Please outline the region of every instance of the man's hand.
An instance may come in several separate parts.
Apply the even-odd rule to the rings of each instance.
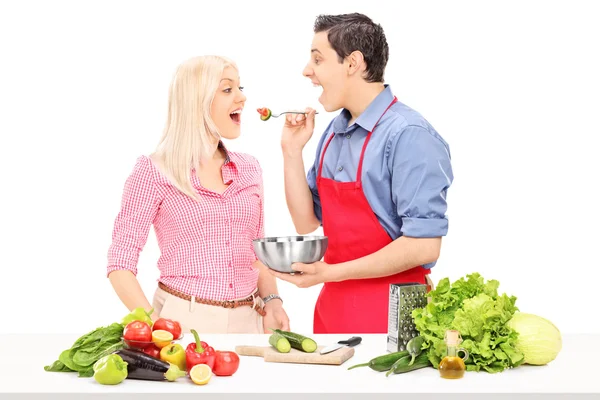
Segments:
[[[264,307],[266,314],[263,318],[263,327],[264,333],[272,333],[270,329],[280,329],[286,331],[290,331],[289,319],[284,309],[283,309],[281,301],[277,299],[273,299],[267,303]]]
[[[292,264],[292,268],[295,272],[290,274],[286,273],[281,273],[273,270],[269,270],[270,273],[280,279],[284,280],[293,284],[300,288],[306,288],[332,280],[331,277],[332,266],[322,261],[318,261],[310,264],[298,263]]]
[[[303,148],[310,139],[314,131],[315,110],[311,108],[306,108],[306,114],[287,114],[284,127],[283,127],[282,132],[281,145],[284,153],[296,154],[301,153]]]

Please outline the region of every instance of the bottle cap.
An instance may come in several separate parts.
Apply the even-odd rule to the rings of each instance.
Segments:
[[[460,344],[462,340],[460,334],[461,333],[457,330],[447,330],[445,336],[445,338],[447,345],[451,345],[453,346],[458,345]]]

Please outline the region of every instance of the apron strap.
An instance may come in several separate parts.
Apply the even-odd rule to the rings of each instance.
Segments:
[[[358,188],[361,183],[362,169],[364,156],[366,149],[368,143],[371,137],[372,133],[381,119],[393,104],[397,102],[397,97],[395,96],[393,100],[389,105],[384,112],[379,118],[374,126],[373,131],[370,131],[367,136],[363,145],[357,171],[356,184]]]
[[[336,133],[334,131],[327,141],[324,147],[323,148],[320,159],[318,171],[317,176],[317,181],[320,181],[322,172],[322,168],[324,159],[325,153],[329,145]]]

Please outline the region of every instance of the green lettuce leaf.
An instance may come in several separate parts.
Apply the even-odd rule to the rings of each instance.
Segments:
[[[484,371],[495,373],[521,365],[525,357],[515,346],[518,334],[506,324],[518,309],[516,305],[516,296],[498,295],[499,282],[495,280],[485,281],[479,273],[473,273],[450,284],[449,278],[442,279],[434,290],[427,294],[432,300],[423,308],[415,309],[412,314],[417,329],[426,342],[425,346],[430,361],[436,368],[446,353],[444,337],[446,331],[452,329],[459,330],[463,340],[461,347],[470,354],[465,362],[468,371]]]

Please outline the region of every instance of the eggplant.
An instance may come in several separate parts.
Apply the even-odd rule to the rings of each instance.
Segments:
[[[186,372],[181,370],[177,365],[171,364],[151,356],[142,352],[128,349],[121,349],[114,353],[117,354],[128,364],[127,367],[128,372],[127,379],[147,380],[156,381],[165,381],[163,380],[174,381],[180,377],[186,376]]]

